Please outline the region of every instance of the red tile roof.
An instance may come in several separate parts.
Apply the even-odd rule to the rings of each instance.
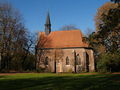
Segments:
[[[88,44],[82,41],[82,38],[83,36],[80,30],[71,30],[67,31],[55,31],[51,32],[47,37],[44,32],[40,32],[39,34],[39,38],[38,45],[36,45],[40,48],[60,48],[75,47],[88,47]]]

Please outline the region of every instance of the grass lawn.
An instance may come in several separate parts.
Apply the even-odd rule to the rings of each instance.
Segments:
[[[0,75],[0,90],[32,90],[120,90],[120,74],[100,74],[94,75],[78,74],[60,74],[44,73],[45,74],[37,73],[20,73],[22,74],[8,75]]]

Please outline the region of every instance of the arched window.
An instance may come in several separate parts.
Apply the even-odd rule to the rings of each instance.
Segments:
[[[79,54],[77,54],[76,57],[76,65],[81,65],[81,60]]]
[[[48,65],[48,57],[45,57],[45,65]]]
[[[66,65],[69,65],[70,64],[68,56],[66,58]]]

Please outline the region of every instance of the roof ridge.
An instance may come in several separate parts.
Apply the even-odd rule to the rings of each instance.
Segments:
[[[64,32],[69,31],[80,31],[81,33],[81,30],[79,29],[75,29],[71,30],[61,30],[51,31],[54,32],[61,32],[66,31]],[[45,31],[40,31],[43,32]],[[40,33],[40,32],[39,31],[39,33]]]
[[[72,29],[70,30],[55,30],[58,31],[77,31],[81,29]]]

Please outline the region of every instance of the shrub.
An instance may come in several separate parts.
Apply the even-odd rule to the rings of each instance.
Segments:
[[[97,68],[99,72],[119,72],[120,70],[120,52],[116,52],[112,54],[113,53],[110,53],[103,54],[99,57],[99,61],[97,63]]]

